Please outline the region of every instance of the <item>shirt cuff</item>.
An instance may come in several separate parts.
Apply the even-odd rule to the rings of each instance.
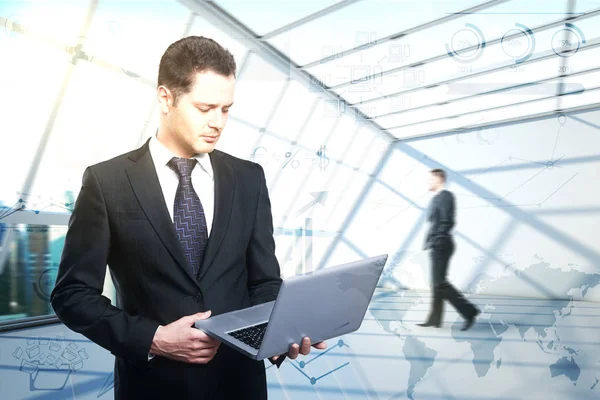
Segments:
[[[148,361],[152,360],[155,356],[154,354],[149,353],[148,356]],[[155,334],[155,336],[157,331],[158,333],[158,329],[159,330],[161,326],[159,325],[156,330]]]

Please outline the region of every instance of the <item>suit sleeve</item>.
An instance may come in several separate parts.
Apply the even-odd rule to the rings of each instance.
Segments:
[[[70,219],[57,277],[56,285],[51,294],[51,302],[57,316],[68,328],[85,336],[115,355],[143,365],[148,363],[148,355],[151,343],[159,324],[142,316],[133,316],[121,309],[112,306],[110,300],[102,294],[110,248],[111,235],[105,202],[99,182],[91,167],[88,167],[84,173],[82,187]]]
[[[454,195],[449,192],[445,192],[444,198],[440,200],[439,217],[440,215],[437,232],[436,231],[437,235],[449,235],[452,228],[453,228],[455,221],[455,204]]]
[[[259,194],[256,209],[256,214],[251,239],[247,250],[248,286],[251,304],[254,305],[276,300],[282,280],[280,276],[280,267],[275,255],[275,244],[273,234],[273,222],[269,197],[264,172],[260,165],[254,164],[258,167],[259,173]]]

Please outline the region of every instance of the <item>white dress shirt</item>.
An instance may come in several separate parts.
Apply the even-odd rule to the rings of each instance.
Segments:
[[[179,182],[179,175],[168,166],[168,163],[175,155],[160,142],[155,135],[150,140],[149,147],[150,153],[154,163],[164,199],[168,209],[171,220],[173,223],[174,203]],[[193,188],[199,197],[204,211],[207,226],[208,236],[210,235],[214,213],[214,176],[211,162],[208,154],[200,154],[194,157],[198,161],[198,165],[192,171],[191,179]],[[155,355],[149,354],[148,360],[152,359]]]
[[[172,222],[173,220],[173,212],[176,193],[179,182],[179,177],[177,173],[170,168],[167,164],[172,158],[176,156],[159,141],[155,135],[150,139],[149,148],[156,170],[157,175],[168,210]],[[199,197],[204,211],[209,237],[210,235],[214,213],[214,188],[213,171],[209,156],[208,154],[200,154],[194,157],[197,160],[199,165],[194,168],[191,176],[192,186]]]

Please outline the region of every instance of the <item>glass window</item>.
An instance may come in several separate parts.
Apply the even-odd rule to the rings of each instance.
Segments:
[[[406,29],[444,16],[448,13],[456,12],[481,2],[481,0],[463,0],[448,2],[412,2],[389,0],[373,0],[357,2],[333,13],[317,19],[269,39],[268,42],[283,51],[289,49],[288,57],[301,66],[361,45],[368,45],[379,39]]]
[[[117,74],[90,63],[83,63],[75,68],[56,117],[51,127],[52,131],[43,156],[32,190],[36,194],[61,199],[69,193],[79,194],[83,172],[87,166],[106,160],[141,146],[146,139],[144,123],[148,118],[156,101],[156,89],[125,74]]]
[[[487,125],[497,122],[509,119],[515,119],[552,112],[558,109],[566,112],[570,109],[587,105],[597,103],[598,92],[598,88],[588,88],[585,92],[580,94],[553,98],[538,101],[527,104],[521,104],[496,110],[485,111],[474,114],[470,114],[462,116],[456,118],[427,122],[409,127],[390,129],[389,132],[398,138],[418,136],[431,133],[446,132],[472,126]]]
[[[560,65],[560,59],[554,57],[544,60],[523,65],[516,65],[507,67],[500,71],[462,80],[457,82],[442,85],[432,88],[415,91],[401,95],[366,103],[357,107],[363,111],[369,111],[374,116],[377,123],[387,126],[391,126],[387,121],[385,114],[411,110],[416,108],[453,101],[457,99],[470,97],[482,93],[498,90],[497,96],[506,96],[509,92],[499,90],[555,77],[559,75],[569,75],[582,73],[598,68],[597,60],[600,55],[600,47],[582,49],[571,57],[566,65]],[[552,84],[543,84],[535,90],[548,89]],[[400,117],[405,113],[399,113],[394,116]],[[490,99],[497,99],[500,97],[490,97]]]
[[[352,168],[359,168],[370,147],[375,145],[375,139],[378,134],[371,128],[363,124],[358,131],[353,134],[350,141],[350,145],[346,151],[343,161],[344,163]]]
[[[327,185],[323,186],[327,192],[327,198],[325,203],[314,216],[320,218],[321,226],[325,227],[329,230],[339,231],[346,220],[354,210],[353,209],[369,178],[365,175],[346,168],[338,168],[337,171],[332,171],[331,179],[327,180]]]
[[[577,93],[586,89],[597,87],[600,83],[600,70],[592,73],[578,75],[561,79],[556,79],[539,85],[523,87],[495,94],[476,96],[467,100],[444,105],[434,106],[401,114],[381,118],[376,121],[386,128],[392,128],[411,125],[430,121],[434,119],[446,118],[467,113],[473,113],[503,106],[542,99],[557,95],[559,91],[566,93]]]
[[[159,63],[162,55],[171,43],[183,37],[191,18],[190,11],[177,2],[170,2],[159,0],[148,2],[124,2],[116,0],[101,0],[95,10],[90,27],[84,37],[77,39],[83,42],[83,50],[88,57],[116,66],[131,75],[140,76],[153,82],[157,79]],[[51,14],[56,15],[53,10]]]
[[[267,176],[267,181],[270,192],[277,200],[277,206],[280,210],[279,215],[286,215],[290,212],[288,209],[295,199],[294,192],[310,178],[311,169],[315,155],[311,149],[301,145],[295,145],[291,140],[271,135],[264,135],[253,150],[255,160],[261,164],[265,169]],[[292,181],[294,186],[289,186]]]
[[[342,116],[340,121],[337,125],[330,139],[324,147],[323,151],[326,151],[328,157],[332,163],[339,163],[343,162],[344,157],[349,146],[351,145],[353,137],[356,133],[360,125],[357,125],[356,122],[349,112]]]
[[[270,131],[278,135],[294,140],[296,139],[300,131],[308,121],[314,103],[317,99],[315,95],[308,90],[306,86],[294,80],[292,80],[289,84],[282,99],[279,103],[267,128]]]
[[[317,152],[320,147],[326,143],[339,119],[343,116],[346,111],[346,107],[344,103],[340,101],[320,98],[316,107],[308,122],[298,140],[300,144]]]
[[[234,104],[231,108],[230,112],[232,116],[262,127],[264,127],[278,100],[281,96],[288,78],[281,72],[257,55],[253,54],[248,58],[245,70],[240,74],[236,83],[236,90]]]
[[[595,0],[579,0],[575,2],[574,1],[575,6],[574,11],[576,13],[588,12],[592,10],[594,10],[598,8],[598,2]]]
[[[217,3],[238,20],[260,36],[305,17],[338,2],[334,0],[262,0],[249,2],[242,0],[218,0]]]
[[[77,41],[85,28],[86,17],[92,6],[92,2],[75,2],[68,0],[59,0],[50,2],[12,1],[0,1],[0,15],[7,20],[3,24],[2,30],[6,31],[7,36],[13,39],[17,39],[22,36],[55,44],[63,48],[68,44],[72,44]]]
[[[61,87],[68,76],[70,64],[65,54],[61,51],[32,39],[19,37],[14,40],[0,40],[0,50],[3,56],[0,66],[0,85],[4,94],[0,99],[0,107],[2,111],[2,157],[0,157],[0,168],[3,172],[0,188],[0,201],[7,207],[15,210],[23,205],[30,211],[32,204],[19,202],[19,199],[29,200],[31,184],[32,177],[30,173],[35,174],[39,169],[32,167],[40,141],[46,130],[52,122],[51,118],[53,110],[60,98]],[[13,221],[24,213],[19,212],[11,215],[5,214],[0,221],[9,217]],[[40,58],[44,60],[44,74],[40,73]],[[23,194],[24,189],[28,194]]]
[[[242,63],[247,52],[247,47],[244,39],[238,35],[234,29],[231,26],[218,21],[209,21],[201,16],[195,14],[193,22],[188,35],[203,36],[214,40],[233,54],[239,72]]]
[[[343,240],[339,240],[334,248],[331,252],[331,254],[323,268],[327,268],[359,260],[365,257],[364,249],[363,246],[358,247],[354,244],[349,245],[348,243]]]
[[[276,253],[281,269],[281,274],[284,279],[290,276],[310,272],[316,269],[327,249],[334,239],[337,232],[320,229],[315,223],[316,221],[311,217],[306,217],[286,221],[285,227],[276,226],[274,235],[276,242]]]
[[[374,141],[365,154],[364,160],[362,161],[360,166],[360,170],[367,174],[373,174],[375,170],[381,161],[387,149],[390,144],[390,142],[387,138],[383,138],[381,134],[379,134],[375,137]]]
[[[54,286],[66,231],[66,226],[49,226],[0,223],[0,315],[3,320],[8,320],[54,314],[50,301],[50,294]]]
[[[239,158],[251,160],[262,164],[262,152],[256,148],[256,144],[259,139],[259,134],[258,130],[251,126],[232,118],[229,118],[226,126],[217,144],[216,148],[227,153]]]
[[[507,34],[522,32],[526,28],[531,29],[563,18],[566,7],[566,1],[551,1],[545,3],[544,12],[539,12],[539,0],[520,0],[506,2],[472,13],[462,15],[458,18],[426,28],[395,40],[372,46],[350,54],[332,58],[311,66],[307,70],[313,75],[327,79],[330,85],[336,85],[353,80],[352,73],[363,68],[369,75],[415,63],[448,53],[447,45],[456,49],[473,46],[478,42],[489,41],[500,38]],[[527,50],[527,35],[523,33],[504,46],[515,56]],[[462,5],[448,2],[458,8]]]
[[[582,47],[592,45],[594,39],[600,36],[600,29],[597,22],[600,18],[596,17],[574,22],[568,26],[563,25],[539,31],[527,38],[531,41],[535,40],[535,47],[531,47],[531,54],[517,55],[512,48],[524,46],[525,39],[521,40],[513,39],[513,43],[519,43],[514,46],[509,43],[500,43],[489,45],[480,51],[480,57],[474,56],[471,61],[465,57],[460,63],[457,57],[448,56],[438,61],[380,76],[375,77],[369,80],[358,78],[354,79],[352,84],[334,88],[335,92],[339,94],[350,103],[355,103],[369,100],[422,88],[452,80],[470,79],[472,75],[501,68],[508,68],[519,65],[521,61],[529,61],[544,58],[570,58],[574,54],[582,51]]]
[[[408,169],[402,169],[403,173],[399,175],[395,169],[397,187],[375,182],[364,199],[345,235],[348,241],[352,243],[359,243],[372,254],[388,253],[390,257],[398,250],[420,249],[423,238],[423,226],[416,224],[423,213],[422,208],[426,206],[428,200],[426,188],[427,182],[427,175],[424,171],[425,165],[417,166],[405,160],[401,163]],[[402,180],[411,178],[414,182],[408,183]],[[423,188],[422,193],[415,193],[417,188]],[[411,242],[403,242],[403,238],[407,238]],[[395,165],[392,161],[391,165]]]

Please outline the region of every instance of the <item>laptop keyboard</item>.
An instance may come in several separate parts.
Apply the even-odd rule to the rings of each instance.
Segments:
[[[253,348],[257,350],[260,349],[261,344],[265,333],[268,322],[234,331],[227,333],[231,336],[239,340]]]

